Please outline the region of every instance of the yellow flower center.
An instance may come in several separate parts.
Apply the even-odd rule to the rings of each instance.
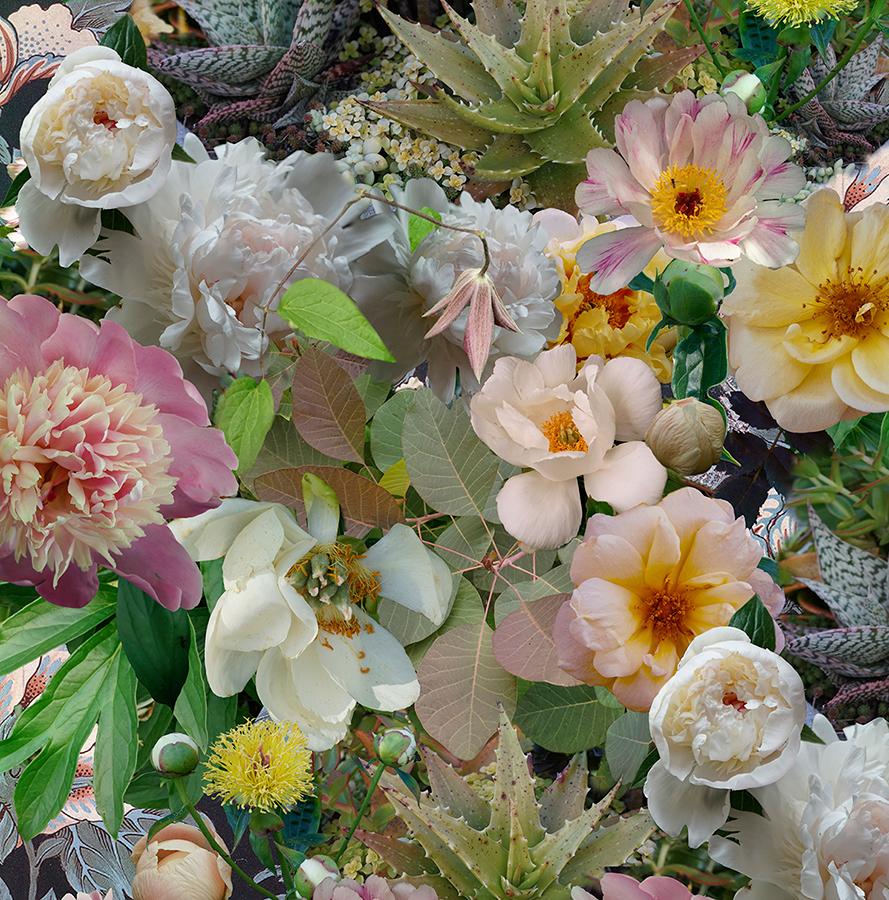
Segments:
[[[686,627],[686,619],[691,606],[686,593],[680,590],[665,588],[652,592],[642,599],[641,617],[646,626],[651,627],[657,640],[675,640],[688,631]]]
[[[588,451],[588,444],[577,427],[570,412],[564,411],[553,415],[541,424],[540,429],[549,442],[549,450],[553,453],[571,451],[584,452]]]
[[[880,313],[889,310],[889,279],[882,277],[868,277],[860,267],[855,269],[849,269],[844,276],[836,280],[829,279],[818,286],[815,304],[819,307],[815,317],[823,325],[822,333],[827,339],[848,336],[861,339],[879,326],[877,319]]]
[[[825,18],[837,18],[852,11],[857,4],[857,0],[750,0],[750,8],[762,17],[777,22],[795,26],[801,24],[818,22]]]
[[[661,173],[652,191],[652,213],[656,224],[661,230],[680,235],[685,239],[699,239],[712,233],[716,224],[726,211],[727,192],[724,183],[712,170],[693,165],[681,167],[672,166]]]
[[[593,308],[601,308],[607,313],[609,326],[618,329],[623,328],[631,318],[633,311],[631,303],[634,297],[634,292],[627,288],[622,288],[612,294],[604,295],[596,293],[590,289],[590,281],[594,273],[589,273],[581,276],[577,283],[576,292],[583,298],[569,325],[569,333],[579,315]]]

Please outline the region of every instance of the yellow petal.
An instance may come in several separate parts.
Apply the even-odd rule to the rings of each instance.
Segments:
[[[820,190],[809,198],[806,204],[806,227],[800,239],[800,252],[795,264],[800,273],[812,284],[816,285],[837,275],[837,261],[842,255],[847,239],[847,224],[842,202],[837,194],[831,190]]]

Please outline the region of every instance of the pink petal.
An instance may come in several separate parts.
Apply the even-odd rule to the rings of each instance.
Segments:
[[[53,306],[41,298],[28,297],[0,303],[0,383],[4,383],[11,374],[19,369],[32,372],[37,371],[43,367],[38,338],[34,332],[32,317],[28,312],[14,306],[15,300],[25,299],[30,300],[37,299],[51,307]],[[39,306],[35,306],[33,318],[39,321],[42,311]]]
[[[758,220],[752,232],[741,243],[741,248],[745,255],[755,263],[772,268],[778,268],[792,263],[799,254],[799,246],[796,239],[804,223],[805,212],[800,205],[785,203],[775,200],[758,202],[756,213]]]
[[[590,289],[601,294],[613,293],[626,286],[650,261],[661,246],[661,242],[653,230],[643,227],[631,227],[595,237],[583,244],[576,254],[577,263],[583,272],[594,272],[589,284]]]
[[[114,385],[124,385],[130,390],[136,379],[136,367],[134,349],[134,341],[121,325],[109,320],[103,320],[100,326],[97,340],[89,364],[90,372],[105,374]]]
[[[38,573],[24,558],[17,563],[11,555],[0,558],[0,580],[13,584],[33,586],[41,597],[59,606],[80,608],[88,604],[98,590],[97,566],[85,571],[72,564],[61,576],[57,584],[53,586],[53,572],[48,569]]]
[[[198,426],[204,426],[210,423],[205,401],[191,382],[185,381],[180,364],[172,354],[158,347],[144,346],[134,343],[135,360],[137,369],[135,379],[131,389],[141,394],[147,401],[157,406],[160,411],[178,416]]]
[[[493,313],[489,291],[477,289],[473,294],[467,322],[463,345],[474,375],[480,381],[490,353],[493,329]]]
[[[59,326],[52,335],[42,342],[41,351],[46,364],[60,358],[64,360],[66,364],[80,369],[88,367],[98,339],[99,330],[97,326],[85,318],[68,314],[64,314],[60,319]]]
[[[606,873],[600,880],[604,900],[649,900],[648,895],[642,891],[638,882],[630,876],[617,873]]]
[[[615,133],[617,147],[627,163],[631,175],[641,186],[650,191],[665,167],[666,149],[663,132],[655,118],[653,110],[646,104],[639,101],[630,101],[615,119]]]
[[[614,151],[603,148],[594,148],[588,153],[586,162],[588,174],[588,178],[579,184],[575,193],[575,200],[581,211],[588,215],[628,213],[625,201],[635,201],[644,202],[648,196],[631,174],[626,162]]]
[[[200,571],[166,525],[152,525],[145,528],[145,535],[117,556],[113,570],[168,609],[175,610],[182,608],[191,609],[199,603],[202,595],[202,581]]]

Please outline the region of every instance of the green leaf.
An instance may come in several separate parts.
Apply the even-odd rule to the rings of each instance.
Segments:
[[[573,687],[563,687],[534,682],[520,698],[513,721],[520,727],[531,740],[548,750],[570,754],[603,745],[609,727],[623,714],[624,709],[605,688],[584,685]]]
[[[803,741],[821,744],[825,743],[810,726],[804,724],[800,734]]]
[[[215,415],[215,423],[223,432],[227,441],[238,457],[238,473],[246,472],[253,466],[265,439],[274,421],[274,400],[269,384],[264,380],[257,382],[248,375],[234,381],[225,391],[218,404]]]
[[[408,235],[411,253],[413,253],[426,237],[439,226],[434,223],[429,221],[411,212],[408,221]],[[438,211],[428,207],[423,207],[420,212],[441,222],[441,215]]]
[[[0,674],[7,674],[59,646],[90,631],[109,619],[114,614],[116,597],[114,591],[103,585],[96,596],[86,607],[79,609],[59,607],[40,598],[15,613],[0,624]]]
[[[100,713],[94,760],[94,787],[96,804],[108,832],[115,838],[118,834],[124,813],[124,795],[136,768],[138,745],[138,724],[136,708],[137,679],[125,655],[118,653],[107,681],[104,702]]]
[[[190,622],[185,611],[169,611],[130,583],[121,579],[118,586],[117,626],[123,648],[139,680],[156,700],[172,708],[188,676],[188,651],[190,636]]]
[[[640,769],[650,752],[652,745],[649,726],[648,714],[628,711],[613,722],[607,732],[605,740],[605,754],[609,770],[615,779],[620,780],[624,786],[632,785]]]
[[[14,800],[19,836],[27,842],[40,834],[49,822],[62,808],[70,793],[81,747],[89,733],[78,732],[70,743],[46,747],[24,770],[15,787]]]
[[[372,457],[377,466],[384,471],[403,458],[402,443],[402,434],[405,417],[414,400],[417,391],[409,389],[399,390],[377,410],[370,424],[370,444]]]
[[[101,220],[101,225],[104,232],[121,231],[130,235],[135,235],[135,228],[125,214],[120,209],[103,209],[100,216]]]
[[[776,646],[775,627],[772,617],[761,601],[757,594],[749,600],[730,618],[729,625],[743,630],[750,638],[752,643],[763,648],[774,651]]]
[[[286,290],[277,311],[291,326],[311,338],[327,341],[344,350],[364,358],[392,362],[396,361],[373,327],[360,311],[354,301],[334,285],[319,278],[310,277],[297,281]]]
[[[707,398],[709,389],[723,382],[727,375],[728,366],[727,361],[726,330],[721,321],[714,319],[692,329],[690,333],[679,342],[673,352],[674,368],[672,383],[674,396],[679,399],[691,396],[703,400]]]
[[[29,169],[25,168],[14,178],[4,197],[0,206],[5,207],[14,205],[21,189],[32,177]]]
[[[208,726],[207,687],[202,662],[199,653],[194,628],[190,620],[186,617],[190,633],[190,641],[188,655],[188,675],[174,707],[174,715],[187,734],[206,752],[209,743]]]
[[[172,152],[172,159],[178,161],[195,164],[196,162],[188,153],[183,146],[177,143],[173,145]]]
[[[222,558],[198,563],[202,575],[203,589],[203,596],[211,613],[219,598],[225,590],[222,572]]]
[[[147,53],[145,43],[131,15],[124,15],[106,31],[100,44],[116,51],[125,64],[147,71]]]
[[[825,430],[831,438],[835,447],[840,448],[845,445],[857,430],[862,420],[861,417],[855,419],[843,420]]]

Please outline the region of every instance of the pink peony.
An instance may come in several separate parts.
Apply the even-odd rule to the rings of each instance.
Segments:
[[[165,524],[165,518],[194,516],[218,505],[220,496],[234,493],[238,485],[232,473],[237,460],[219,431],[210,428],[206,405],[192,385],[184,380],[180,366],[166,350],[136,344],[119,324],[106,320],[98,326],[83,318],[61,313],[45,298],[24,295],[0,303],[0,580],[34,586],[43,597],[59,605],[77,607],[87,604],[98,588],[97,566],[105,565],[170,609],[195,606],[201,595],[200,572]]]
[[[599,880],[604,900],[692,900],[692,895],[687,887],[675,879],[663,876],[652,876],[640,882],[629,876],[617,873],[607,873]],[[594,900],[594,896],[576,886],[571,892],[572,900]]]
[[[328,878],[321,882],[312,894],[312,900],[438,900],[436,890],[427,886],[416,887],[406,882],[388,882],[379,876],[371,875],[362,885],[351,879],[336,880]]]
[[[783,199],[794,196],[806,185],[802,169],[787,161],[792,149],[785,139],[770,134],[763,119],[750,116],[737,95],[697,97],[685,90],[668,100],[662,97],[628,103],[615,121],[617,151],[598,147],[587,154],[588,178],[577,187],[576,202],[586,215],[631,215],[639,225],[594,237],[579,249],[575,257],[582,271],[594,272],[589,288],[600,294],[609,294],[625,286],[662,249],[673,258],[726,267],[744,256],[758,264],[776,268],[793,262],[799,250],[790,232],[803,225],[803,209]]]

